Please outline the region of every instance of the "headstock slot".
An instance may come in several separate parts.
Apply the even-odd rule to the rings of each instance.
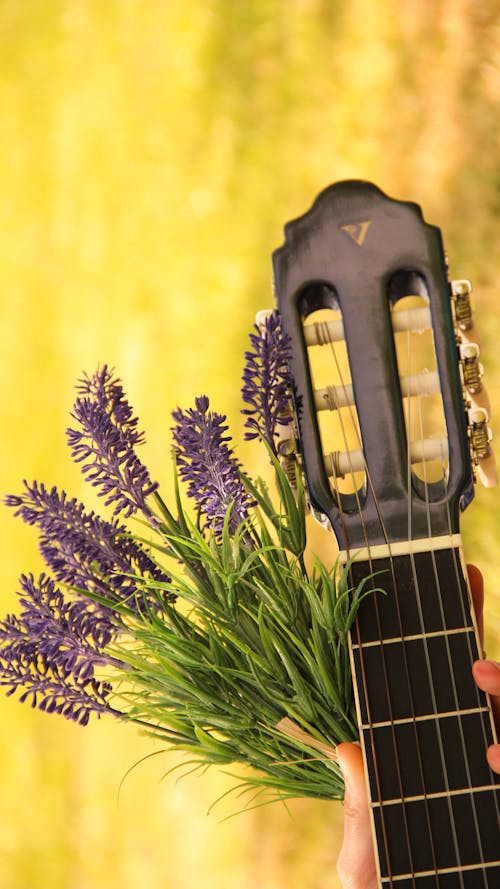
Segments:
[[[309,284],[298,297],[298,307],[302,318],[304,343],[307,350],[309,372],[312,386],[317,426],[322,449],[325,469],[335,502],[346,512],[358,510],[366,491],[367,478],[361,448],[361,436],[351,379],[347,349],[343,333],[342,315],[334,288],[321,282]],[[332,453],[332,443],[337,450]]]
[[[388,292],[391,302],[391,313],[406,432],[409,460],[408,477],[412,487],[419,496],[430,501],[437,500],[445,495],[449,471],[449,452],[445,417],[437,364],[428,290],[424,278],[416,273],[399,272],[394,275],[389,283]]]

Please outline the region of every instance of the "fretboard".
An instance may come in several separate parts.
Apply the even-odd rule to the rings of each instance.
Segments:
[[[369,782],[381,886],[402,889],[498,889],[500,885],[500,777],[491,772],[486,761],[486,749],[496,738],[488,699],[473,682],[471,664],[480,656],[459,549],[440,550],[352,563],[352,583],[379,571],[369,584],[384,589],[364,599],[350,638],[361,735]]]

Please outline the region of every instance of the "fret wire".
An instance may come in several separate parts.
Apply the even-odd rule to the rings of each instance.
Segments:
[[[483,870],[483,868],[487,868],[498,867],[500,864],[500,859],[496,861],[487,862],[483,865],[465,865],[455,868],[438,868],[434,871],[429,870],[419,871],[412,873],[399,874],[395,876],[381,877],[382,883],[387,883],[390,885],[394,882],[412,878],[416,876],[421,877],[439,875],[444,875],[450,873],[459,873]]]
[[[425,638],[436,638],[455,635],[461,635],[465,636],[475,633],[474,628],[470,627],[465,627],[461,628],[456,628],[448,630],[433,631],[423,634],[410,634],[399,637],[391,637],[385,638],[381,641],[375,640],[364,642],[360,645],[357,643],[353,643],[353,648],[365,648],[390,645],[393,644],[399,644],[407,642],[414,641]]]
[[[476,713],[484,713],[489,714],[489,706],[465,709],[420,715],[414,715],[410,717],[384,721],[365,723],[361,724],[360,728],[364,731],[369,729],[374,728],[411,724],[414,722],[420,722],[433,721],[445,718],[455,717],[459,717]]]
[[[384,799],[382,802],[378,801],[371,801],[372,808],[379,809],[386,806],[403,805],[435,799],[441,799],[456,796],[469,796],[472,794],[488,792],[490,793],[496,789],[497,785],[493,784],[469,788],[463,788],[456,790],[449,790],[441,792],[434,792],[401,798]]]

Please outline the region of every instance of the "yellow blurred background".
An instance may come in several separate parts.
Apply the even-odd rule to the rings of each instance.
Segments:
[[[243,351],[256,309],[272,305],[270,252],[282,243],[282,224],[305,211],[321,188],[340,178],[369,178],[394,197],[420,202],[427,220],[443,228],[453,277],[470,277],[475,285],[475,305],[492,403],[499,404],[500,355],[496,281],[500,201],[500,6],[493,0],[219,0],[0,0],[0,431],[0,492],[17,492],[24,477],[57,484],[89,502],[81,477],[69,460],[64,434],[78,376],[105,361],[116,367],[148,438],[144,458],[165,489],[170,485],[169,430],[171,409],[207,391],[215,408],[228,413],[237,439],[241,439],[239,393]],[[303,801],[260,809],[222,821],[239,807],[236,799],[206,811],[234,779],[213,771],[202,777],[162,777],[174,761],[132,728],[101,720],[84,729],[0,698],[0,889],[234,889],[337,889],[335,862],[341,836],[341,806]],[[463,522],[468,556],[482,567],[489,583],[487,650],[500,652],[500,585],[498,581],[498,493],[481,492]],[[40,568],[34,534],[0,508],[3,557],[1,613],[15,609],[18,573]],[[152,751],[157,755],[137,766],[118,789],[129,767]],[[240,446],[239,455],[253,461],[248,447]]]

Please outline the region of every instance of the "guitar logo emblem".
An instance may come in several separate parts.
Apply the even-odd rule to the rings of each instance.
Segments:
[[[352,240],[360,247],[364,244],[367,232],[371,224],[371,220],[340,226],[341,230],[347,233]]]

